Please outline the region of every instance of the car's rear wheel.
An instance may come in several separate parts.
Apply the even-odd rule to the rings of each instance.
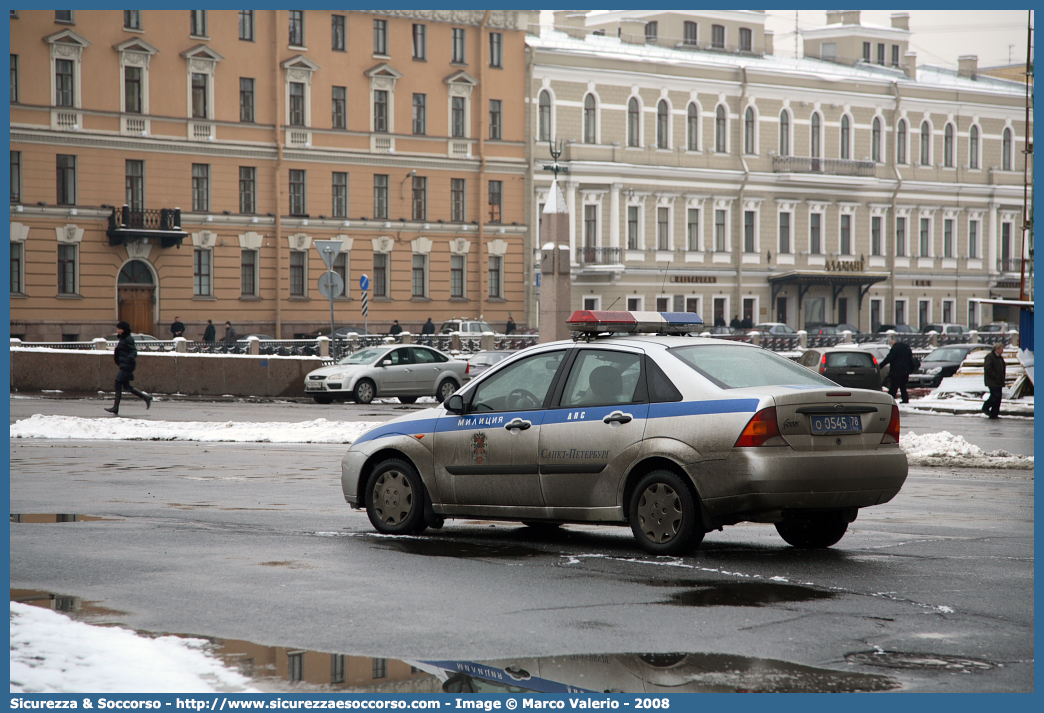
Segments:
[[[646,475],[638,483],[630,500],[629,515],[632,531],[640,546],[648,552],[659,555],[670,555],[685,554],[699,545],[703,538],[704,532],[698,513],[695,497],[689,486],[676,474],[667,470],[656,470]]]
[[[797,517],[791,517],[775,524],[778,534],[789,544],[797,548],[806,549],[820,549],[829,547],[841,540],[847,530],[848,522],[844,519],[836,515],[826,514],[815,514]]]
[[[352,397],[358,404],[368,404],[372,402],[375,396],[376,389],[374,383],[368,379],[360,379],[357,383],[352,393]]]
[[[325,405],[333,403],[333,397],[329,395],[321,394],[316,394],[312,396],[316,403]]]
[[[448,399],[458,388],[457,384],[452,379],[446,378],[439,385],[436,392],[435,397],[438,402],[441,403]]]
[[[427,526],[424,519],[424,503],[425,493],[423,484],[415,469],[407,462],[397,459],[389,459],[381,463],[375,468],[367,482],[365,494],[366,512],[371,523],[380,533],[406,535],[420,533]]]
[[[401,404],[411,404],[416,403],[417,397],[413,396],[401,396],[397,398]]]

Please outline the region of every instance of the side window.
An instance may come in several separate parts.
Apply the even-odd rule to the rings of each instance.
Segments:
[[[412,349],[414,363],[421,364],[436,363],[436,353],[427,349],[416,347]]]
[[[410,358],[410,348],[402,348],[392,351],[386,359],[390,358],[393,366],[413,363]]]
[[[475,413],[541,408],[554,381],[555,376],[567,352],[562,350],[535,355],[515,363],[482,382],[477,388],[472,399],[470,411]]]
[[[561,407],[627,404],[632,403],[641,377],[641,355],[632,353],[596,350],[584,350],[578,356],[571,369],[561,401]]]
[[[653,403],[677,402],[682,400],[682,395],[662,370],[651,358],[647,358],[646,363],[649,394],[649,401]]]

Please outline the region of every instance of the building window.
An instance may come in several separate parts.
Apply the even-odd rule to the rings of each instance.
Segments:
[[[348,253],[343,251],[335,255],[332,271],[342,278],[343,287],[340,292],[333,295],[336,297],[347,297],[349,272],[348,267]]]
[[[751,253],[757,252],[757,248],[755,242],[755,225],[756,213],[753,211],[744,211],[744,252]]]
[[[628,103],[627,128],[627,136],[628,146],[635,147],[640,146],[640,106],[637,98],[631,97]]]
[[[426,26],[422,24],[412,24],[413,56],[413,60],[426,60]]]
[[[412,219],[419,221],[426,220],[427,216],[426,207],[426,177],[414,176],[412,179]]]
[[[503,256],[489,256],[489,263],[488,286],[488,296],[491,298],[503,298],[503,293],[502,285],[503,261]]]
[[[465,256],[461,255],[451,255],[450,284],[451,290],[451,298],[463,298],[465,295],[464,280]]]
[[[631,250],[638,250],[638,206],[627,206],[627,248]]]
[[[755,154],[755,119],[753,107],[748,107],[745,112],[744,117],[744,154]]]
[[[953,229],[954,219],[944,219],[943,252],[943,258],[953,258],[954,256]]]
[[[906,257],[906,217],[898,217],[896,220],[896,251],[895,253],[897,257]]]
[[[698,23],[690,21],[685,21],[683,27],[683,43],[687,46],[698,46]]]
[[[975,259],[978,257],[978,244],[979,222],[978,220],[970,220],[968,226],[968,258]]]
[[[10,54],[10,102],[15,103],[19,101],[18,64],[18,55]]]
[[[124,18],[124,28],[128,30],[142,30],[141,17],[141,10],[123,10]]]
[[[381,658],[373,658],[373,679],[381,679],[387,677],[387,659]]]
[[[21,151],[10,151],[10,199],[13,204],[21,201],[21,177],[22,173],[21,166]]]
[[[74,64],[73,60],[55,59],[55,106],[62,107],[73,107],[75,94],[74,87]]]
[[[289,13],[288,41],[289,45],[302,47],[305,46],[304,15],[304,11],[300,10],[290,10]]]
[[[920,166],[931,166],[931,130],[927,121],[922,122],[920,133]]]
[[[142,68],[129,66],[124,66],[124,111],[127,113],[142,113]]]
[[[900,45],[891,45],[891,63],[893,67],[898,68],[900,65]]]
[[[126,203],[131,211],[143,211],[145,207],[144,161],[140,160],[133,160],[127,159],[125,165]]]
[[[304,83],[296,82],[289,82],[289,124],[292,126],[305,126],[305,87]]]
[[[332,89],[332,127],[338,129],[342,129],[346,128],[346,87],[334,86]]]
[[[669,125],[669,109],[666,101],[661,99],[657,105],[657,122],[656,126],[657,142],[657,147],[663,149],[668,148]]]
[[[897,130],[896,145],[896,162],[899,164],[906,164],[907,136],[907,126],[905,120],[900,120]]]
[[[254,10],[238,10],[238,21],[239,39],[246,41],[253,41],[255,35],[254,14]]]
[[[451,63],[465,64],[465,29],[461,28],[452,28],[452,56]]]
[[[489,138],[492,140],[498,140],[502,138],[502,104],[501,100],[491,99],[489,103]]]
[[[22,283],[23,269],[23,256],[24,244],[20,242],[10,242],[10,294],[21,294],[25,291]],[[62,270],[59,269],[59,275]]]
[[[726,210],[717,209],[715,212],[715,243],[714,248],[715,252],[726,252]]]
[[[778,252],[781,254],[788,254],[791,252],[790,229],[791,214],[788,212],[781,212],[779,215],[779,233]]]
[[[301,216],[306,214],[306,171],[291,169],[289,173],[288,192],[289,190],[289,214],[293,216]]]
[[[375,174],[373,178],[374,182],[374,219],[387,219],[388,215],[389,183],[389,175]]]
[[[197,212],[210,211],[209,180],[209,164],[192,164],[192,210]]]
[[[969,169],[979,169],[979,131],[977,126],[974,125],[969,128]]]
[[[61,294],[77,294],[77,245],[73,244],[59,244],[58,249],[57,267],[58,269],[58,292]]]
[[[739,51],[749,52],[752,51],[752,31],[748,28],[739,28]]]
[[[862,42],[862,57],[864,62],[869,63],[871,62],[872,43],[868,42]]]
[[[332,217],[343,218],[348,217],[348,172],[333,172],[332,177]]]
[[[597,205],[584,205],[584,234],[583,239],[585,248],[594,248],[597,244],[597,213],[598,209]]]
[[[698,139],[699,133],[699,108],[695,103],[689,103],[687,110],[686,133],[686,140],[687,150],[694,151],[699,151]]]
[[[821,155],[821,119],[819,113],[813,113],[810,122],[810,156],[813,158],[819,158]],[[814,170],[819,170],[819,162],[813,162]]]
[[[651,44],[655,44],[658,39],[658,22],[654,21],[648,21],[645,26],[645,35],[646,43]]]
[[[463,222],[466,220],[465,215],[465,179],[451,178],[451,222]]]
[[[716,110],[715,119],[715,151],[719,153],[725,153],[727,145],[726,140],[726,136],[727,124],[726,126],[727,114],[724,106],[719,105]]]
[[[489,197],[490,217],[489,219],[491,223],[500,223],[502,220],[502,181],[498,180],[491,180],[489,183]]]
[[[414,253],[412,257],[412,296],[421,298],[426,297],[426,273],[427,255]]]
[[[208,75],[200,73],[194,73],[191,75],[192,91],[192,118],[204,119],[208,118],[208,104],[207,100],[208,96],[207,85]]]
[[[851,123],[848,115],[841,116],[840,135],[840,159],[851,159]]]
[[[930,256],[930,244],[931,240],[930,225],[930,220],[927,218],[921,218],[920,221],[919,252],[919,256],[924,257]]]
[[[55,23],[67,23],[72,24],[74,21],[73,10],[55,10]]]
[[[699,209],[689,208],[687,211],[686,234],[687,242],[687,250],[692,251],[700,251],[699,230]]]
[[[670,249],[669,221],[669,209],[665,207],[657,207],[657,249],[666,251]]]
[[[587,94],[584,99],[583,120],[583,131],[584,143],[593,144],[596,142],[596,100],[592,94]]]
[[[379,55],[388,55],[388,29],[387,20],[375,19],[373,24],[374,36],[374,54]]]
[[[852,216],[847,214],[840,215],[840,254],[845,255],[852,255],[851,223]]]
[[[256,213],[256,197],[257,193],[256,182],[256,167],[242,166],[239,169],[239,211],[243,214],[249,214]]]
[[[453,138],[463,138],[465,135],[465,98],[456,96],[451,98],[451,134]]]
[[[306,275],[306,254],[304,251],[292,250],[290,253],[289,274],[290,278],[290,296],[305,297]]]
[[[388,94],[387,90],[374,90],[374,117],[373,121],[374,125],[374,131],[384,133],[388,132]]]
[[[240,122],[253,123],[255,114],[254,109],[254,79],[241,77],[240,80]]]
[[[871,219],[871,255],[878,256],[882,255],[882,220],[880,216],[873,216]]]
[[[810,214],[810,254],[818,255],[822,254],[821,229],[822,214],[816,213]]]
[[[954,167],[954,125],[947,123],[944,129],[944,166],[950,168]]]
[[[885,51],[886,45],[883,43],[877,43],[877,65],[885,65]]]
[[[194,296],[212,296],[212,251],[208,249],[194,249],[194,267],[193,278]]]
[[[549,141],[551,137],[551,103],[549,91],[543,90],[539,93],[538,104],[538,141]]]
[[[895,314],[894,319],[895,324],[898,325],[906,324],[906,300],[895,300],[894,310]]]
[[[1010,128],[1005,128],[1002,135],[1002,170],[1008,171],[1012,170],[1012,132]]]
[[[724,26],[720,25],[712,25],[712,49],[725,49],[726,35]]]
[[[207,36],[207,10],[190,10],[190,35],[194,36],[203,37]]]
[[[943,323],[951,323],[953,320],[954,304],[954,300],[942,300],[942,319]]]
[[[880,117],[874,117],[872,125],[871,160],[875,162],[881,162],[881,121]]]
[[[258,250],[246,249],[241,251],[241,295],[250,297],[257,296],[257,284]]]
[[[490,66],[494,68],[502,68],[503,42],[503,34],[498,32],[492,32],[489,37],[490,43]]]
[[[788,112],[784,110],[780,113],[779,122],[779,128],[780,126],[778,152],[780,156],[789,156],[790,152],[790,117]]]
[[[416,135],[424,135],[426,132],[426,94],[413,93],[413,117],[412,121],[413,133]]]
[[[77,184],[76,167],[77,159],[75,155],[64,155],[58,154],[56,158],[56,173],[57,197],[56,201],[58,205],[75,205],[77,196]]]
[[[335,51],[346,51],[346,37],[345,16],[335,14],[331,16],[331,48]]]
[[[374,262],[374,278],[373,282],[374,296],[386,298],[389,297],[388,287],[389,283],[388,276],[388,254],[384,253],[375,253],[373,258]]]

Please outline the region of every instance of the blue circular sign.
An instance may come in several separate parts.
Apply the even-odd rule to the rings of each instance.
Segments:
[[[366,291],[369,289],[369,285],[370,283],[369,279],[367,275],[363,274],[360,278],[360,282],[359,282],[361,290]]]

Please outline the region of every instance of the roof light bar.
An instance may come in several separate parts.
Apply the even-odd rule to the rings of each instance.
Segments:
[[[703,320],[695,313],[670,312],[666,313],[652,312],[578,310],[573,313],[567,321],[567,325],[574,331],[588,333],[608,332],[627,333],[664,333],[681,334],[693,331],[698,326],[703,324]]]

